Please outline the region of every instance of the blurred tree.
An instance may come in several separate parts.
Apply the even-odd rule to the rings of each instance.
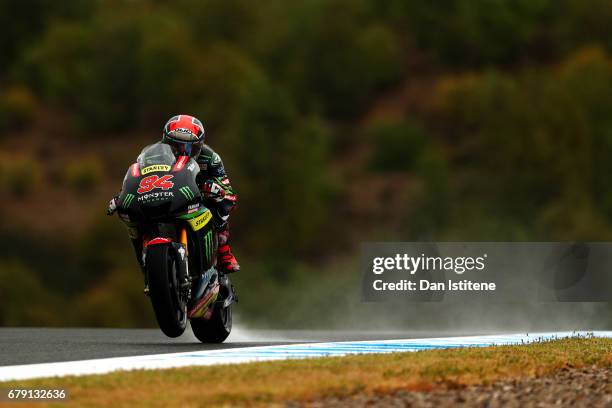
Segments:
[[[177,0],[177,5],[172,12],[177,14],[181,20],[186,21],[191,28],[194,38],[198,43],[209,45],[214,42],[224,42],[236,45],[242,45],[250,40],[258,22],[258,16],[269,7],[264,2],[256,7],[249,0]]]
[[[384,171],[412,170],[415,166],[417,158],[420,156],[428,141],[427,135],[422,127],[413,121],[388,121],[375,124],[366,130],[367,138],[374,147],[371,159],[371,165],[373,169]]]
[[[59,312],[63,304],[62,299],[51,292],[42,284],[34,273],[19,261],[15,259],[2,259],[0,263],[0,326],[14,326],[18,325],[47,326],[59,325],[65,322]]]
[[[522,0],[509,2],[502,0],[485,0],[469,1],[453,0],[449,2],[394,1],[382,2],[377,6],[379,12],[387,20],[392,22],[407,36],[413,37],[420,48],[426,51],[444,65],[452,67],[480,66],[515,63],[519,61],[545,24],[552,9],[558,4],[549,0]]]
[[[27,123],[31,121],[38,108],[36,101],[30,90],[24,87],[15,86],[3,91],[0,95],[0,131],[8,131],[14,123]]]
[[[126,228],[123,223],[115,219],[111,221],[104,213],[101,205],[92,225],[85,235],[70,247],[76,254],[69,253],[75,265],[72,269],[63,272],[65,282],[64,291],[73,294],[77,293],[97,282],[100,278],[110,271],[126,264],[133,267],[133,274],[138,274],[139,270],[127,235]]]
[[[61,20],[85,20],[97,6],[98,0],[82,0],[59,2],[40,0],[7,0],[0,2],[0,26],[2,30],[0,37],[0,50],[2,50],[2,57],[0,61],[0,77],[29,46],[35,43],[40,35],[44,32],[51,23]]]
[[[282,256],[290,257],[297,252],[307,252],[320,244],[318,239],[323,232],[330,195],[329,184],[326,177],[329,133],[323,124],[315,118],[301,120],[290,98],[279,89],[266,82],[256,84],[245,96],[238,120],[224,139],[234,147],[231,156],[236,164],[233,177],[244,206],[249,208],[250,217],[246,220],[237,211],[237,217],[250,231],[249,238],[245,245],[263,256]],[[286,231],[291,231],[291,239],[287,239]]]
[[[285,70],[281,74],[296,95],[313,108],[318,109],[333,118],[349,118],[362,113],[377,91],[400,80],[403,62],[400,47],[394,33],[385,26],[377,24],[368,20],[362,2],[337,1],[325,2],[316,11],[306,15],[293,16],[293,34],[287,39],[296,41],[300,46],[291,48],[280,44],[281,48],[289,51],[289,57],[284,64]]]
[[[549,29],[549,45],[557,50],[560,55],[570,53],[586,45],[597,45],[605,48],[608,52],[612,51],[612,34],[609,23],[612,18],[612,6],[608,0],[564,0],[554,3],[555,7],[551,11],[551,25]]]
[[[102,177],[102,166],[99,159],[91,157],[89,158],[84,158],[68,163],[63,170],[62,181],[69,187],[78,193],[89,193],[95,189],[99,184]]]
[[[143,280],[139,271],[127,269],[114,269],[97,281],[94,286],[81,293],[75,301],[79,311],[72,323],[81,326],[110,327],[155,327],[156,323],[152,308],[149,299],[142,294]]]
[[[416,172],[423,187],[421,195],[417,199],[416,209],[411,213],[407,214],[407,219],[403,221],[408,230],[406,235],[415,237],[419,239],[442,240],[452,218],[453,210],[456,205],[451,194],[449,167],[448,159],[439,149],[429,145],[416,160],[415,166]]]
[[[266,75],[255,62],[239,49],[227,43],[221,42],[210,46],[203,51],[204,58],[199,59],[197,65],[198,75],[192,78],[191,86],[197,91],[191,100],[191,109],[204,120],[207,127],[209,139],[215,147],[219,147],[223,150],[231,151],[234,146],[220,136],[239,121],[243,103],[250,97],[250,92],[261,84],[267,81]]]
[[[92,132],[102,132],[122,130],[127,122],[131,127],[145,123],[152,118],[160,122],[171,111],[187,108],[187,102],[198,92],[192,80],[195,75],[198,53],[181,24],[160,12],[142,14],[135,10],[110,17],[104,12],[88,23],[74,23],[56,24],[47,32],[42,42],[28,53],[23,62],[23,76],[28,83],[52,101],[60,104],[74,113],[85,130]],[[165,35],[159,36],[160,30]]]
[[[0,155],[2,162],[0,162],[0,191],[10,194],[14,198],[23,198],[37,189],[43,180],[43,175],[41,167],[39,163],[31,157],[23,155],[11,157],[10,159],[6,156]]]
[[[465,175],[458,194],[462,197],[474,197],[474,201],[486,205],[487,218],[508,217],[528,230],[532,239],[553,239],[560,236],[578,236],[574,226],[581,224],[581,235],[593,238],[607,236],[607,223],[602,225],[600,211],[604,211],[609,221],[609,204],[610,190],[606,181],[612,169],[605,158],[612,153],[608,140],[612,127],[606,107],[611,106],[612,72],[609,58],[601,50],[586,50],[575,55],[555,71],[527,70],[515,79],[497,72],[479,77],[468,77],[451,85],[445,83],[447,103],[442,121],[450,126],[444,128],[445,138],[455,146],[454,165],[462,168]],[[581,223],[571,221],[580,216]]]

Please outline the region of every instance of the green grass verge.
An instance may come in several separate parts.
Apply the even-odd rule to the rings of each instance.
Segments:
[[[287,400],[302,400],[330,396],[346,396],[356,393],[379,393],[402,389],[413,390],[430,390],[441,385],[465,385],[489,382],[504,378],[527,377],[551,373],[563,367],[579,367],[589,365],[612,366],[612,339],[590,338],[572,338],[524,345],[437,350],[414,352],[255,363],[209,367],[196,367],[151,371],[137,371],[78,377],[72,377],[0,383],[0,388],[13,386],[28,387],[63,388],[70,390],[70,401],[47,405],[61,407],[178,406],[184,407],[215,406],[276,406]],[[36,402],[35,407],[46,406]]]

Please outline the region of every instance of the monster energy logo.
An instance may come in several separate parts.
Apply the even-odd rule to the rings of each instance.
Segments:
[[[135,196],[132,194],[128,193],[125,197],[123,202],[123,206],[124,208],[128,208],[131,204]]]
[[[213,246],[212,237],[212,230],[209,230],[205,236],[204,237],[204,243],[205,249],[204,253],[208,264],[212,261],[212,250]]]
[[[192,200],[195,196],[194,194],[188,186],[184,186],[179,189],[182,194],[184,195],[187,200]]]

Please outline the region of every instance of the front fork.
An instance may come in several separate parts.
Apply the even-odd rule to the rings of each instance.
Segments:
[[[189,273],[188,250],[187,232],[183,226],[179,235],[180,241],[179,243],[174,242],[172,243],[178,263],[178,269],[177,273],[180,284],[181,291],[188,303],[190,301],[192,294],[192,279]]]

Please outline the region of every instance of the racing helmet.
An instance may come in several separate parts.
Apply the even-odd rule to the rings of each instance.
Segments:
[[[166,123],[163,129],[162,142],[168,144],[172,149],[175,155],[180,156],[184,155],[196,159],[199,155],[204,145],[205,131],[203,124],[200,120],[192,116],[182,114],[171,117]]]

